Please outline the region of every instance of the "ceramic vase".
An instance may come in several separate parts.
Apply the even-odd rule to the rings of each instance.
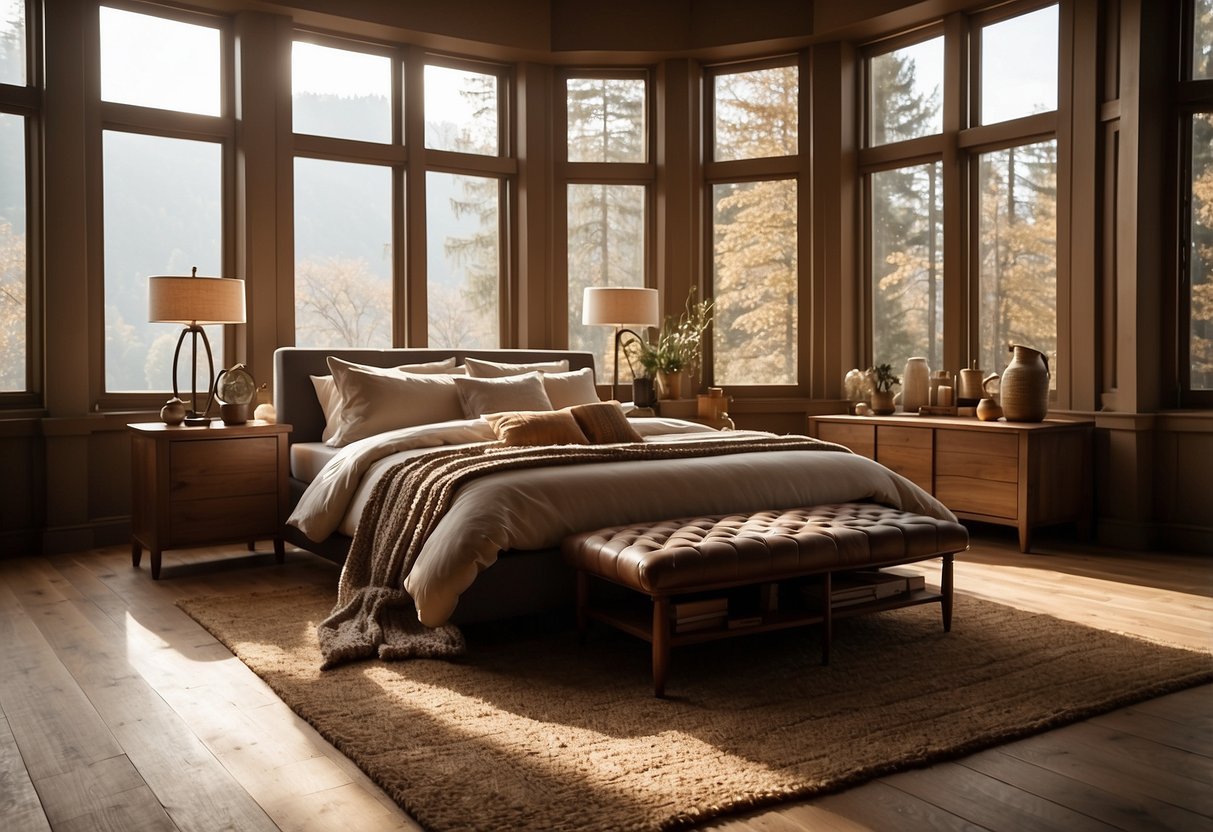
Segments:
[[[684,373],[681,371],[658,371],[657,379],[659,394],[659,398],[665,400],[682,398],[682,390]]]
[[[167,401],[165,405],[161,408],[160,415],[163,422],[168,425],[173,426],[180,425],[183,421],[186,415],[186,408],[183,401],[177,397],[173,397]]]
[[[893,391],[873,391],[871,395],[871,409],[873,414],[878,415],[891,415],[895,412],[894,395]]]
[[[907,360],[904,370],[902,385],[902,404],[904,413],[918,414],[919,408],[929,404],[929,394],[930,372],[926,357],[912,357]]]
[[[1031,422],[1042,422],[1047,413],[1050,374],[1047,359],[1042,352],[1023,345],[1010,345],[1009,349],[1014,356],[1002,374],[1000,386],[1001,405],[1006,421]]]
[[[638,408],[652,408],[656,403],[656,398],[653,378],[643,377],[634,378],[632,382],[632,393],[634,405]]]

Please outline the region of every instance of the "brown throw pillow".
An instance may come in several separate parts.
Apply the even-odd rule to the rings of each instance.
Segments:
[[[589,444],[573,415],[566,410],[556,411],[519,411],[489,414],[484,417],[489,423],[498,439],[507,445],[518,446]]]
[[[603,444],[644,441],[634,429],[623,412],[618,401],[608,401],[575,405],[568,409],[591,444]]]

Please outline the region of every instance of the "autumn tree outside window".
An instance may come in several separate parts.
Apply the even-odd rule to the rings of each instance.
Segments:
[[[714,164],[710,178],[711,292],[715,304],[712,332],[712,382],[729,386],[790,386],[798,383],[798,194],[800,183],[793,162],[800,152],[800,80],[798,63],[791,59],[768,66],[718,69],[709,74],[711,125],[710,159]]]

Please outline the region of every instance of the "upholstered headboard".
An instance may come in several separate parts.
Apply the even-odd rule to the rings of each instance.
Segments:
[[[594,356],[588,352],[561,350],[526,350],[506,349],[490,350],[407,348],[378,350],[350,348],[336,349],[284,347],[276,350],[274,358],[274,404],[278,422],[292,425],[291,443],[320,441],[325,422],[310,375],[328,375],[327,357],[332,355],[354,363],[385,367],[439,360],[454,356],[458,364],[462,364],[465,357],[501,362],[522,363],[567,359],[571,370],[594,367]]]

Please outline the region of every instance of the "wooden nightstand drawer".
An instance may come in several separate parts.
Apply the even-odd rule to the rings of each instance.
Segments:
[[[195,544],[212,540],[251,539],[276,535],[279,531],[277,522],[278,506],[275,492],[250,496],[231,496],[200,500],[175,500],[169,509],[170,542],[180,541]]]
[[[277,458],[278,450],[276,437],[253,437],[249,438],[185,442],[177,443],[171,446],[171,473],[170,494],[172,501],[274,493],[278,486]]]

